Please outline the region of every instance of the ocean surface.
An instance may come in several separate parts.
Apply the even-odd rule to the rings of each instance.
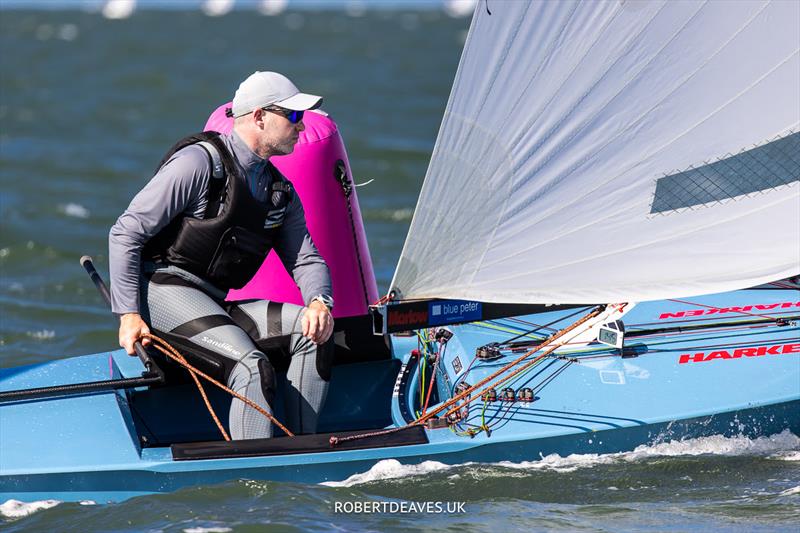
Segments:
[[[116,345],[116,325],[78,263],[79,256],[92,254],[101,273],[107,272],[107,229],[147,179],[166,148],[183,135],[201,129],[212,109],[229,100],[240,81],[255,70],[277,70],[290,76],[302,90],[325,96],[325,109],[340,126],[357,183],[373,181],[357,190],[381,293],[386,290],[401,249],[435,139],[470,19],[452,18],[435,9],[416,11],[288,11],[272,18],[243,10],[212,18],[197,10],[139,11],[121,21],[82,11],[25,11],[1,9],[0,22],[0,368],[108,350]],[[715,437],[654,445],[623,454],[531,457],[530,462],[447,466],[432,461],[409,467],[388,459],[356,477],[323,486],[241,480],[220,485],[192,487],[173,494],[139,497],[120,504],[0,501],[1,531],[183,531],[187,532],[372,530],[513,531],[569,530],[616,531],[797,531],[800,526],[800,438],[787,433],[757,439]],[[464,512],[446,514],[411,512],[365,514],[336,512],[336,502],[421,502],[442,500],[464,502]]]

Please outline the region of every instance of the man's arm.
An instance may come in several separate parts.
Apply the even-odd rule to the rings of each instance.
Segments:
[[[192,145],[176,153],[135,197],[111,229],[109,235],[109,259],[112,305],[112,311],[120,317],[119,342],[128,352],[133,355],[133,343],[149,330],[139,314],[139,285],[141,269],[141,252],[144,245],[174,218],[182,214],[202,217],[206,202],[206,191],[210,174],[210,165],[205,150],[198,146]]]
[[[300,289],[307,310],[303,318],[303,334],[316,343],[324,343],[333,332],[333,319],[328,308],[321,301],[313,300],[316,295],[332,296],[331,282],[329,270],[314,244],[308,232],[303,207],[296,192],[287,208],[286,214],[275,249],[285,268],[289,272]]]

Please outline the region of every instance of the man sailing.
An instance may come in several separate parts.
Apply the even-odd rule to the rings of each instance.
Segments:
[[[301,93],[287,77],[274,72],[256,72],[241,83],[232,101],[233,130],[228,136],[208,132],[182,139],[169,151],[153,178],[135,197],[110,230],[109,245],[112,309],[120,318],[119,343],[132,355],[134,343],[151,331],[216,360],[223,364],[228,387],[270,412],[275,392],[275,373],[264,351],[279,350],[290,359],[284,403],[287,427],[294,433],[313,433],[328,390],[333,353],[331,335],[333,328],[330,272],[308,233],[301,201],[287,180],[269,161],[270,156],[291,154],[303,128],[303,112],[320,106],[322,97]],[[227,290],[244,286],[253,276],[273,248],[301,290],[306,307],[261,300],[225,303]],[[233,398],[229,418],[232,439],[271,438],[272,426],[267,418],[241,401]]]

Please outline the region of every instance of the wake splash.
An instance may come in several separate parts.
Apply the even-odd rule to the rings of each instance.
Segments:
[[[54,507],[63,502],[52,499],[29,502],[24,502],[13,499],[0,504],[0,516],[6,518],[15,519],[24,517],[32,514],[36,512]],[[95,501],[88,500],[79,502],[82,505],[95,505]]]
[[[607,454],[574,454],[564,457],[554,454],[542,457],[541,460],[520,463],[502,462],[495,464],[508,468],[538,470],[551,470],[559,472],[568,472],[597,465],[624,462],[635,462],[658,457],[685,457],[705,455],[739,456],[756,455],[783,459],[782,453],[800,454],[800,438],[785,429],[782,433],[753,439],[743,436],[725,437],[720,435],[690,439],[669,441],[651,445],[640,445],[631,451]]]
[[[38,511],[54,507],[60,503],[62,503],[58,500],[50,500],[36,501],[28,503],[13,499],[11,499],[0,505],[0,515],[7,518],[20,518],[31,514]]]
[[[453,466],[434,461],[425,461],[419,464],[411,465],[404,465],[395,459],[387,459],[377,462],[368,472],[353,475],[343,481],[334,481],[322,482],[321,485],[332,487],[348,487],[380,480],[401,478],[411,476],[419,476],[452,468]]]
[[[542,456],[539,460],[518,462],[503,461],[495,463],[482,463],[481,466],[495,466],[518,470],[569,472],[598,465],[626,462],[636,462],[658,457],[674,457],[708,455],[739,456],[756,455],[778,460],[793,461],[800,461],[800,438],[785,429],[782,433],[753,439],[743,436],[728,437],[714,436],[664,442],[651,445],[642,445],[629,452],[602,454],[573,454],[563,457],[557,454]],[[424,475],[477,464],[473,462],[451,465],[435,461],[428,461],[413,465],[405,465],[394,459],[380,460],[367,472],[356,474],[342,481],[323,482],[322,485],[333,487],[348,487],[378,481]]]

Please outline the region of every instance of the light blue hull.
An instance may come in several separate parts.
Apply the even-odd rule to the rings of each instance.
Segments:
[[[531,402],[472,404],[466,423],[490,425],[491,435],[481,432],[471,438],[446,428],[423,431],[428,442],[349,450],[330,448],[302,453],[208,459],[175,460],[169,443],[220,439],[195,391],[187,385],[148,390],[105,392],[66,397],[0,403],[0,502],[12,498],[29,501],[42,499],[116,501],[140,495],[241,478],[314,483],[339,480],[368,469],[381,459],[394,458],[405,464],[431,460],[449,463],[535,460],[546,454],[619,452],[657,441],[713,435],[769,435],[788,429],[800,435],[800,326],[791,319],[784,325],[757,321],[770,317],[800,316],[800,296],[797,290],[750,290],[690,299],[704,307],[674,302],[655,302],[637,305],[624,319],[628,333],[626,358],[613,348],[595,344],[557,352],[576,361],[551,357],[505,387],[535,389],[536,400]],[[419,409],[419,374],[409,353],[418,347],[416,337],[394,337],[394,359],[335,366],[330,395],[321,423],[321,432],[401,426]],[[476,346],[506,340],[530,326],[515,318],[450,328],[455,332],[441,358],[436,384],[436,401],[449,397],[460,379],[473,384],[525,351],[492,362],[472,362]],[[140,362],[118,351],[0,371],[0,391],[140,375]],[[526,322],[545,324],[562,317],[565,326],[573,310],[521,318]],[[227,397],[213,394],[220,415],[226,414]]]

